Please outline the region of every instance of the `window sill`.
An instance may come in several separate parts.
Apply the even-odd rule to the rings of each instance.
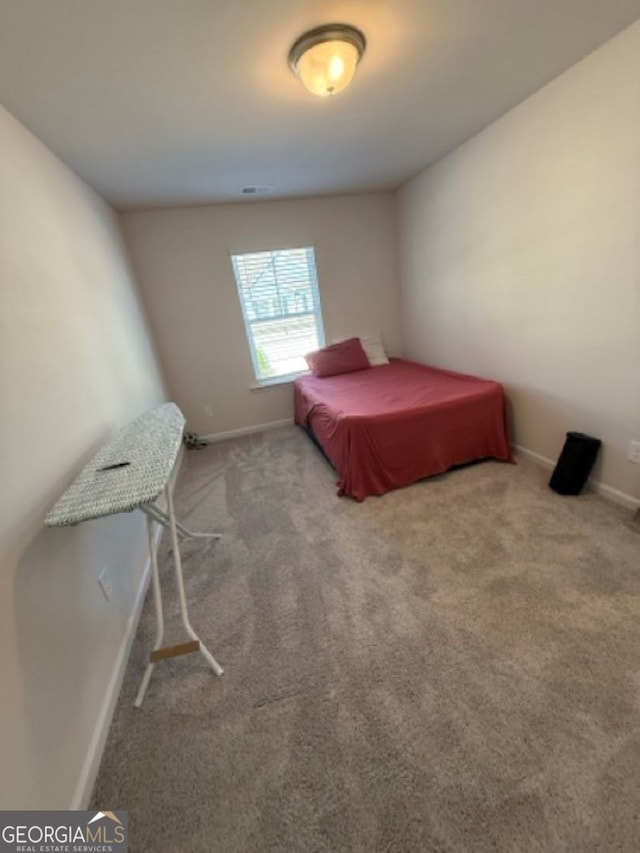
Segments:
[[[303,371],[293,374],[289,374],[285,376],[277,377],[271,380],[266,380],[262,382],[254,384],[250,386],[250,391],[259,391],[284,385],[290,385],[300,376],[309,375],[311,371]]]

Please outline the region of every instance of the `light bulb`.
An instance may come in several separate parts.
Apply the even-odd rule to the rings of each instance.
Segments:
[[[345,88],[351,81],[354,75],[358,59],[358,52],[355,46],[347,42],[331,41],[321,43],[307,50],[300,59],[298,65],[298,72],[305,86],[313,93],[320,96],[327,96],[335,94]]]

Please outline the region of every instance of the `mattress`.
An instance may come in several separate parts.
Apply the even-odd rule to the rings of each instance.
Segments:
[[[311,430],[339,475],[338,493],[360,500],[411,484],[422,478],[443,472],[454,466],[481,459],[490,458],[513,462],[507,431],[505,393],[499,382],[441,369],[393,357],[388,364],[330,377],[301,376],[294,383],[295,422]]]

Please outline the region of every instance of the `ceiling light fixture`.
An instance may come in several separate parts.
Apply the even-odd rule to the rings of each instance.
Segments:
[[[340,24],[331,24],[318,27],[305,33],[296,40],[289,52],[289,66],[301,79],[306,88],[315,95],[322,96],[333,95],[347,87],[355,74],[356,67],[364,52],[366,43],[363,33],[350,25]]]

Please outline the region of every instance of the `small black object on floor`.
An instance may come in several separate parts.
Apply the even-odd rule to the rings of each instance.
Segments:
[[[549,482],[550,488],[562,495],[578,495],[584,486],[591,471],[601,444],[600,440],[579,432],[568,432],[564,446]]]
[[[185,432],[183,436],[183,441],[185,445],[189,449],[202,449],[208,445],[208,441],[205,439],[199,437],[197,433],[193,432]]]

